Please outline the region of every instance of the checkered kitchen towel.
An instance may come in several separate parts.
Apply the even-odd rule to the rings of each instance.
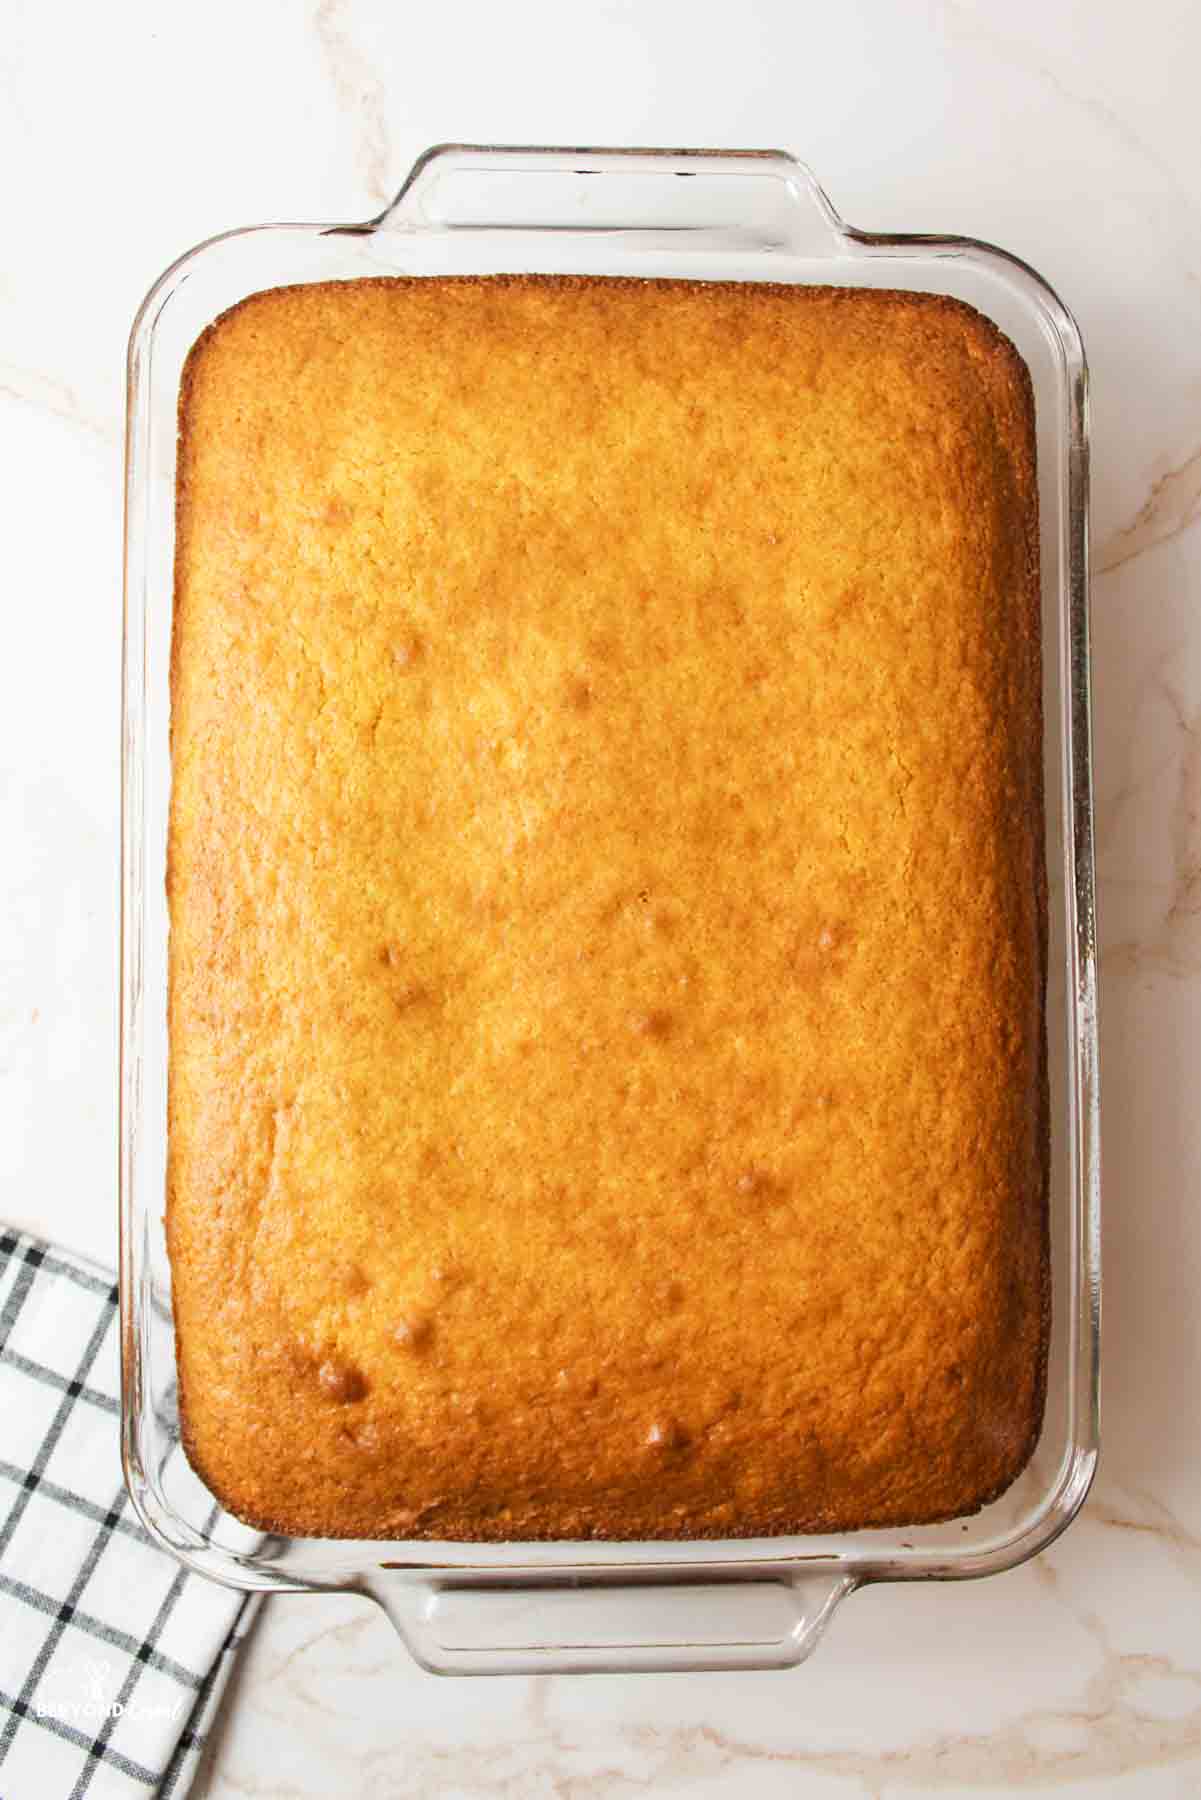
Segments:
[[[4,1800],[62,1800],[155,1794],[177,1798],[187,1791],[249,1615],[243,1597],[189,1573],[150,1542],[128,1503],[119,1461],[117,1290],[111,1274],[27,1236],[0,1228],[0,1797]]]

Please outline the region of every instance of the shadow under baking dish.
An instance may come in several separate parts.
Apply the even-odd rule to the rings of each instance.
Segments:
[[[134,326],[129,355],[124,688],[121,1091],[121,1269],[124,1463],[133,1504],[155,1538],[195,1571],[247,1590],[359,1590],[382,1603],[422,1665],[444,1673],[783,1667],[808,1655],[839,1599],[869,1580],[983,1576],[1014,1566],[1048,1545],[1076,1514],[1091,1482],[1098,1450],[1099,1140],[1088,662],[1086,369],[1079,335],[1069,313],[1034,271],[995,248],[964,239],[871,235],[844,225],[807,171],[786,154],[449,147],[421,157],[393,206],[363,226],[264,226],[211,240],[177,262],[150,291]],[[1013,342],[1031,371],[1036,401],[1041,537],[1049,942],[1047,1013],[1051,1109],[1052,1323],[1044,1426],[1032,1461],[1005,1495],[971,1518],[903,1531],[707,1542],[482,1544],[265,1538],[223,1511],[186,1462],[179,1441],[169,1270],[162,1219],[166,1155],[167,832],[177,399],[187,350],[218,314],[259,289],[322,280],[520,271],[882,287],[949,294],[985,313]]]

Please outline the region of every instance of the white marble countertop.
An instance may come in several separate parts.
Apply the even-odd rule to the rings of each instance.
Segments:
[[[279,1598],[265,1606],[236,1676],[199,1787],[208,1796],[558,1796],[604,1800],[650,1793],[731,1798],[1059,1791],[1142,1800],[1201,1792],[1201,1205],[1201,1118],[1194,1069],[1201,1036],[1201,162],[1196,103],[1201,14],[1184,0],[1012,0],[1003,8],[978,0],[857,0],[821,8],[764,0],[721,9],[678,0],[403,7],[370,0],[211,0],[203,9],[129,0],[115,7],[10,8],[0,46],[0,164],[6,172],[0,276],[0,457],[4,472],[4,696],[1,711],[0,1193],[7,1217],[111,1261],[114,1255],[119,596],[123,358],[128,324],[145,289],[172,257],[214,231],[273,218],[358,219],[378,209],[421,149],[438,140],[787,146],[809,162],[845,216],[865,227],[959,231],[999,241],[1045,273],[1079,317],[1093,373],[1097,829],[1102,927],[1106,1297],[1104,1454],[1094,1494],[1069,1534],[1031,1566],[978,1584],[873,1589],[850,1600],[809,1664],[780,1675],[439,1680],[419,1672],[371,1606],[351,1599]]]

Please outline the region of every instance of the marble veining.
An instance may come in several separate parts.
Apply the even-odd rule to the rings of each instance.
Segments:
[[[49,375],[0,362],[0,396],[23,406],[35,408],[88,434],[110,447],[120,446],[121,434],[118,424],[97,417],[86,411],[74,389]]]
[[[365,194],[381,205],[392,199],[396,183],[396,170],[389,124],[388,99],[385,86],[368,58],[356,47],[352,39],[347,0],[320,0],[313,17],[313,27],[340,111],[352,125],[357,138],[356,161]]]
[[[1176,465],[1169,468],[1153,482],[1146,500],[1130,523],[1113,533],[1101,547],[1096,557],[1094,574],[1101,575],[1110,572],[1158,545],[1175,539],[1201,519],[1201,446]]]

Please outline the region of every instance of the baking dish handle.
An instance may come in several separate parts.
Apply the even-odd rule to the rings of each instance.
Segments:
[[[478,231],[670,232],[678,248],[690,233],[736,235],[761,247],[814,255],[847,254],[848,231],[810,171],[787,151],[561,149],[441,144],[425,152],[415,164],[395,200],[368,228],[383,233]]]
[[[800,1663],[811,1653],[836,1606],[857,1585],[853,1577],[835,1571],[790,1577],[668,1581],[570,1577],[491,1583],[452,1579],[434,1582],[381,1568],[366,1579],[367,1590],[386,1612],[416,1661],[429,1672],[444,1674],[613,1673],[785,1668]]]

